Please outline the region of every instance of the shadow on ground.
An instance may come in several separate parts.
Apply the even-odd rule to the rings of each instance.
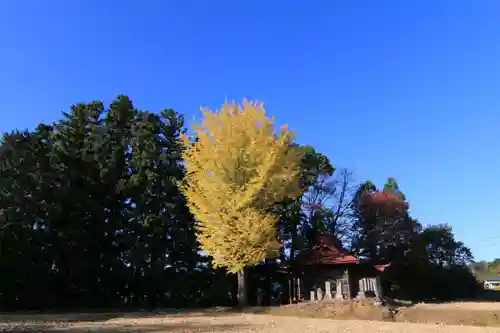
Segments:
[[[248,329],[251,325],[243,324],[218,324],[190,322],[182,323],[170,323],[143,324],[116,324],[112,326],[107,326],[102,324],[96,323],[92,325],[88,325],[63,327],[49,327],[37,326],[27,327],[19,326],[0,330],[3,332],[16,332],[33,333],[37,332],[54,333],[77,333],[90,332],[113,333],[132,332],[139,333],[159,332],[157,333],[196,332],[242,332]]]
[[[47,312],[20,312],[0,313],[0,323],[12,323],[35,322],[59,322],[63,323],[88,322],[105,321],[120,318],[127,318],[131,319],[138,318],[148,318],[168,315],[170,317],[185,317],[186,315],[203,317],[204,316],[215,316],[241,312],[239,309],[227,307],[215,307],[206,309],[163,309],[147,311],[109,311],[75,312],[69,313]]]
[[[125,313],[113,312],[91,313],[51,313],[29,312],[20,312],[18,313],[0,313],[0,323],[20,323],[29,321],[30,322],[70,322],[93,321],[103,321],[113,319],[118,317],[122,317]]]

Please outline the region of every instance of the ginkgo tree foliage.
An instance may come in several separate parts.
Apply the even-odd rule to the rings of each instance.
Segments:
[[[217,258],[217,264],[238,272],[238,288],[245,284],[245,270],[238,269],[259,261],[265,255],[269,256],[280,246],[273,229],[278,225],[280,239],[288,247],[279,249],[282,262],[293,266],[293,254],[310,245],[305,236],[310,230],[327,228],[347,240],[354,239],[345,246],[376,263],[392,262],[384,275],[394,293],[387,295],[402,299],[444,299],[474,297],[474,277],[467,266],[473,259],[469,249],[454,237],[452,227],[444,225],[421,226],[406,208],[397,212],[383,202],[394,194],[405,200],[395,180],[391,179],[379,190],[370,182],[356,188],[352,198],[348,174],[335,171],[328,158],[313,147],[293,143],[293,134],[285,129],[276,131],[259,103],[246,102],[241,105],[230,104],[215,112],[207,111],[192,136],[198,141],[185,139],[185,147],[178,137],[185,132],[183,115],[171,109],[155,112],[138,109],[127,96],[121,95],[108,105],[98,101],[74,104],[52,123],[43,123],[30,130],[9,129],[8,133],[0,134],[0,307],[2,311],[35,309],[40,310],[96,308],[173,308],[232,305],[233,277],[213,268],[211,258],[201,255],[196,233],[205,248]],[[487,278],[500,272],[500,264],[497,260],[491,263],[477,263],[473,269],[479,278]],[[294,148],[302,152],[301,175],[297,182],[296,167],[297,157]],[[178,185],[189,170],[184,190],[188,195],[181,195]],[[271,271],[266,269],[251,277],[261,279]],[[297,194],[299,186],[307,190]]]
[[[289,197],[295,197],[300,193],[299,182],[299,163],[301,156],[300,151],[292,146],[294,133],[283,125],[278,132],[274,126],[274,118],[267,117],[262,103],[244,100],[242,104],[234,102],[225,104],[217,111],[202,108],[202,121],[193,126],[194,132],[192,137],[182,137],[185,147],[183,154],[186,170],[185,178],[181,187],[188,200],[188,204],[197,221],[197,237],[202,249],[213,256],[215,266],[227,268],[229,272],[240,272],[244,268],[258,263],[269,255],[277,254],[281,245],[277,238],[276,230],[278,217],[272,210],[274,204]]]

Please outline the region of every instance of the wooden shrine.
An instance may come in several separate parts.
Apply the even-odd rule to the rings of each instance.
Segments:
[[[281,268],[288,273],[288,293],[290,303],[305,301],[324,300],[330,299],[334,300],[373,297],[381,299],[383,295],[380,278],[380,274],[388,265],[375,265],[365,262],[346,252],[339,241],[331,234],[327,232],[319,232],[313,238],[313,246],[300,252],[293,265]]]

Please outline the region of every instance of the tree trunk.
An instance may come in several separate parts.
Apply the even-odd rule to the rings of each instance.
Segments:
[[[243,306],[247,305],[248,300],[247,299],[246,273],[246,269],[244,268],[237,273],[238,284],[237,297],[238,304],[239,306]]]

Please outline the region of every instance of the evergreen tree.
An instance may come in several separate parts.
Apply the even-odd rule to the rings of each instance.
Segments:
[[[158,114],[137,110],[126,96],[119,96],[106,110],[101,102],[82,103],[72,106],[70,111],[63,114],[63,119],[51,125],[41,124],[34,131],[16,132],[5,135],[0,146],[0,304],[3,308],[86,307],[193,304],[201,298],[202,291],[189,286],[196,286],[200,273],[197,267],[200,261],[193,228],[193,219],[177,184],[184,176],[179,138],[183,130],[183,117],[172,110],[165,110]]]

